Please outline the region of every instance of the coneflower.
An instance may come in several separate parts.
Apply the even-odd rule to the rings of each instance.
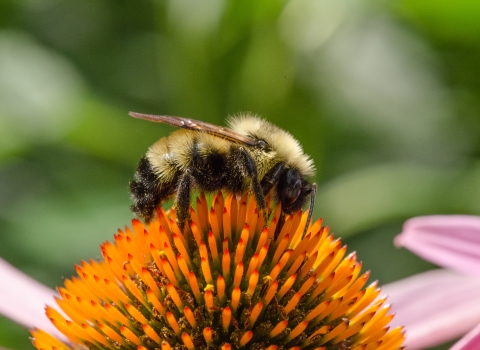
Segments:
[[[66,316],[47,305],[46,312],[51,321],[69,340],[65,343],[38,329],[32,331],[34,346],[38,349],[242,349],[318,349],[391,350],[402,348],[405,333],[401,327],[390,329],[388,325],[392,317],[384,298],[377,299],[380,292],[376,282],[363,289],[370,273],[360,274],[362,265],[353,253],[345,257],[346,249],[319,220],[311,224],[304,239],[302,235],[307,219],[307,212],[299,212],[286,218],[281,230],[276,230],[281,211],[279,206],[271,208],[271,222],[266,226],[253,198],[246,195],[240,198],[219,192],[213,199],[210,209],[203,194],[196,200],[196,209],[191,208],[191,224],[182,234],[175,223],[175,211],[158,208],[156,218],[146,225],[134,218],[131,228],[126,227],[114,236],[114,243],[106,242],[101,246],[103,261],[83,262],[76,267],[78,276],[65,281],[65,286],[58,288],[60,296],[57,303]]]

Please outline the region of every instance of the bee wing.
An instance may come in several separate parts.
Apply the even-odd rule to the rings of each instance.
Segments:
[[[181,117],[171,116],[152,115],[133,112],[130,112],[129,115],[135,118],[147,120],[158,123],[163,123],[195,131],[204,132],[238,143],[241,143],[253,146],[258,142],[253,138],[248,136],[239,134],[230,129],[200,121]]]

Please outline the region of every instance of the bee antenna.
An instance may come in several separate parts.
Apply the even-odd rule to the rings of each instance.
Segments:
[[[309,211],[304,231],[302,235],[302,239],[304,238],[309,228],[309,225],[312,217],[315,200],[317,189],[317,184],[313,182],[312,186],[310,194],[311,194]]]

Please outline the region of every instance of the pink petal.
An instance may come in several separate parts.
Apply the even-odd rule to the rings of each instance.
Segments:
[[[404,325],[406,330],[406,342],[409,350],[424,349],[459,337],[465,334],[480,323],[480,278],[462,275],[453,271],[438,269],[413,276],[387,285],[383,288],[383,292],[388,296],[388,300],[392,305],[392,310],[396,313],[391,326]]]
[[[46,316],[44,310],[46,303],[54,307],[56,304],[54,297],[57,293],[31,278],[2,259],[0,259],[0,313],[27,328],[39,328],[61,339],[66,338],[57,330]]]
[[[480,323],[479,325],[462,338],[462,339],[455,344],[450,350],[478,350],[480,345]]]
[[[440,266],[452,268],[473,275],[480,276],[480,217],[459,215],[443,216],[434,216],[416,217],[405,222],[402,233],[395,238],[395,244],[399,246],[404,246],[419,256]]]

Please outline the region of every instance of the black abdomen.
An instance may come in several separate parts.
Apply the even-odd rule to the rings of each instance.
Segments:
[[[147,222],[149,222],[153,216],[156,207],[162,202],[175,193],[175,186],[177,179],[175,179],[169,183],[164,182],[160,184],[147,158],[143,157],[140,161],[135,174],[135,181],[130,181],[130,186],[131,196],[135,204],[131,206],[131,210],[137,215],[142,218]]]

